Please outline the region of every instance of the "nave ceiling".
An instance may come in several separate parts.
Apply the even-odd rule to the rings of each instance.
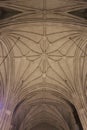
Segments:
[[[79,130],[81,129],[86,130],[87,126],[86,119],[87,121],[87,66],[87,27],[87,4],[86,0],[60,0],[62,1],[56,0],[3,0],[5,1],[0,0],[0,124],[1,130],[30,130],[40,123],[47,123],[55,127],[59,130]],[[78,119],[76,118],[76,114],[78,115]]]

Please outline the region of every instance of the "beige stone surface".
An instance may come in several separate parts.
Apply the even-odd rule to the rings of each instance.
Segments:
[[[87,2],[84,0],[22,0],[5,0],[0,2],[0,130],[31,130],[37,126],[45,123],[51,125],[55,128],[59,130],[79,130],[81,129],[86,130],[87,126]],[[45,130],[47,129],[45,126]]]

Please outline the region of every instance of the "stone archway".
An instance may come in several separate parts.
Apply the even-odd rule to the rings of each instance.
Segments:
[[[32,91],[31,94],[31,99],[27,95],[27,98],[18,103],[14,110],[12,118],[11,125],[12,126],[11,130],[17,130],[15,129],[22,130],[31,130],[35,128],[36,127],[38,128],[39,125],[41,125],[41,127],[48,124],[53,126],[55,128],[53,129],[64,130],[75,130],[77,126],[80,130],[82,126],[76,123],[78,122],[78,121],[75,116],[76,112],[75,108],[71,107],[74,106],[69,104],[71,103],[69,103],[62,98],[61,94],[60,94],[54,90],[49,89],[51,88],[46,88],[46,85],[45,88],[40,88],[38,91],[37,89]],[[32,96],[33,94],[33,98]],[[51,84],[50,85],[51,87]],[[36,89],[36,86],[35,87]],[[79,121],[80,123],[80,120]]]

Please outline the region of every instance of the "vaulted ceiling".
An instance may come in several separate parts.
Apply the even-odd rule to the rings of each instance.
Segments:
[[[87,4],[86,0],[23,0],[0,0],[0,126],[1,130],[31,130],[43,126],[43,124],[49,124],[49,128],[53,126],[53,129],[62,130],[86,130],[87,126],[86,119],[87,121],[87,106],[86,108],[87,100],[87,64]]]

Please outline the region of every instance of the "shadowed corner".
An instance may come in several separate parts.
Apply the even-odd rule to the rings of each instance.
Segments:
[[[69,12],[69,13],[73,15],[84,19],[87,20],[87,8],[82,9],[76,10]]]
[[[9,18],[20,13],[21,13],[21,11],[10,9],[12,8],[0,7],[0,20],[2,20],[8,18]]]

